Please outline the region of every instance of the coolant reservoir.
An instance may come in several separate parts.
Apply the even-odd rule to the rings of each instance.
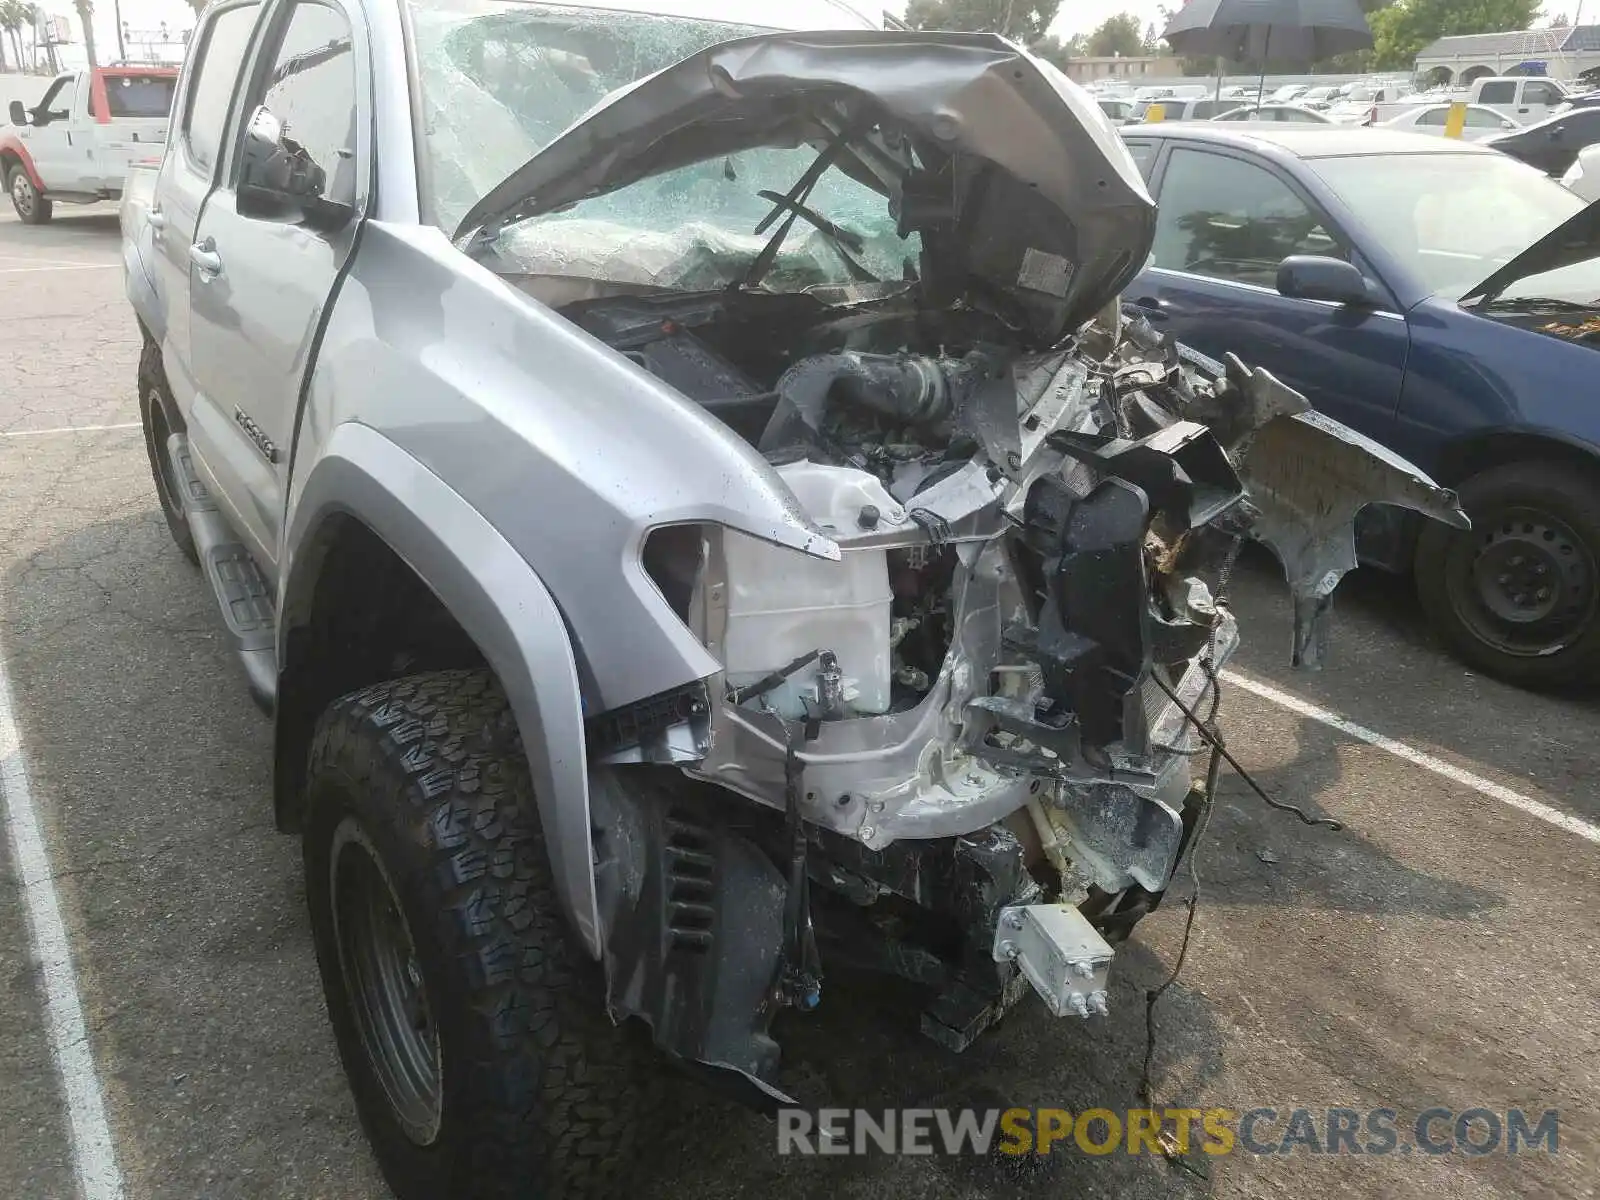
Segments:
[[[756,682],[814,650],[832,651],[844,676],[844,697],[850,709],[863,714],[881,714],[889,709],[892,674],[890,635],[892,597],[885,550],[842,548],[841,562],[824,561],[729,530],[724,532],[723,545],[727,568],[728,600],[724,658],[727,682],[735,688]],[[825,533],[857,531],[863,507],[876,507],[882,526],[902,522],[905,513],[874,476],[858,470],[803,461],[776,468],[804,509]],[[786,718],[805,717],[804,699],[816,703],[818,663],[811,663],[766,696],[766,703]]]

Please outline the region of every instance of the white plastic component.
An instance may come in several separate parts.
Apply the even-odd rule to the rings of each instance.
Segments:
[[[1108,972],[1114,951],[1075,906],[1057,903],[1007,907],[1002,910],[993,947],[994,961],[1013,961],[1057,1017],[1106,1015],[1108,1008]]]
[[[723,544],[729,584],[724,659],[728,683],[735,688],[753,683],[814,650],[832,651],[844,676],[844,698],[853,710],[866,715],[888,711],[892,676],[890,629],[892,597],[885,550],[842,548],[841,562],[822,561],[733,531],[724,531]],[[813,521],[826,532],[858,533],[863,507],[876,508],[880,527],[896,526],[906,518],[903,510],[873,475],[857,470],[802,461],[776,468]],[[816,701],[818,663],[813,662],[766,696],[764,702],[788,719],[805,716],[804,700]]]

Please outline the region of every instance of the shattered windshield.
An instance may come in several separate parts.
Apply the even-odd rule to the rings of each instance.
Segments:
[[[728,17],[759,10],[730,0],[648,0],[649,12],[636,11],[624,0],[608,7],[490,0],[413,0],[411,9],[423,116],[423,198],[426,217],[449,233],[478,200],[613,92],[719,42],[768,31]],[[508,225],[492,240],[494,256],[521,272],[681,290],[707,290],[743,281],[778,290],[903,277],[919,255],[917,238],[899,238],[885,198],[831,166],[809,182],[804,207],[764,270],[757,261],[786,216],[757,233],[777,202],[808,174],[823,148],[805,145],[748,150],[666,172],[556,212]],[[764,21],[790,28],[862,28],[860,16],[827,0],[805,0]]]

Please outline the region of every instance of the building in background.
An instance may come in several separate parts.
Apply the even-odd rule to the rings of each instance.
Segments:
[[[1416,75],[1428,84],[1465,85],[1480,77],[1513,74],[1547,75],[1556,79],[1575,80],[1585,72],[1600,66],[1600,26],[1594,24],[1507,32],[1443,37],[1424,48],[1416,59]]]
[[[1171,56],[1114,56],[1110,57],[1075,57],[1065,64],[1064,69],[1068,77],[1081,84],[1104,80],[1145,80],[1150,78],[1183,77],[1182,60]]]

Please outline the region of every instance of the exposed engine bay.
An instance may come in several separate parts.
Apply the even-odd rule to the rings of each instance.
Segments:
[[[964,308],[919,311],[906,288],[831,308],[817,294],[614,297],[568,305],[566,316],[690,398],[761,451],[842,556],[834,563],[719,527],[665,527],[650,537],[644,564],[672,605],[726,666],[722,679],[599,726],[592,746],[598,810],[624,829],[610,903],[623,946],[611,966],[614,1011],[644,1015],[687,1058],[729,1066],[767,1090],[777,1051],[765,1032],[771,994],[803,1010],[819,1001],[822,951],[914,979],[934,988],[923,1029],[959,1050],[1033,985],[1057,1015],[1104,1013],[1111,946],[1160,901],[1196,824],[1202,797],[1190,784],[1199,715],[1238,639],[1235,621],[1213,592],[1246,536],[1267,542],[1284,562],[1296,608],[1295,661],[1321,663],[1331,589],[1355,562],[1351,521],[1374,498],[1462,523],[1453,496],[1360,435],[1321,417],[1267,373],[1195,357],[1111,309],[1057,350],[1027,352],[1000,318]],[[741,892],[768,896],[769,949],[740,952],[758,1032],[741,1015],[732,1034],[660,956],[638,962],[642,894],[655,885],[641,847],[664,844],[658,903],[681,916],[685,829],[695,854],[724,865],[686,880],[704,911],[682,934],[709,940],[734,857],[766,883]],[[747,832],[769,860],[759,865],[729,821],[728,791],[772,814]],[[673,763],[686,778],[640,786],[639,765]]]

